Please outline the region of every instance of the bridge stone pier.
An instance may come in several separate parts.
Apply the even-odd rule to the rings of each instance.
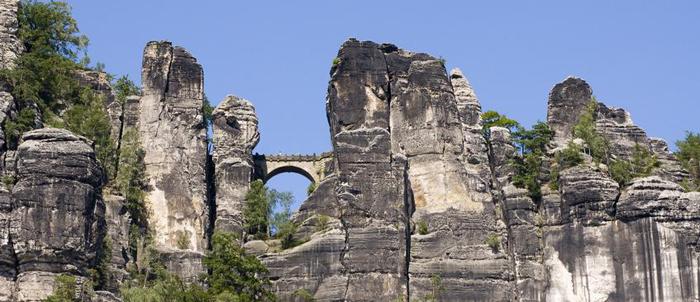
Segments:
[[[318,155],[314,154],[310,155],[303,155],[297,154],[291,155],[281,154],[273,155],[257,154],[253,155],[254,169],[254,178],[262,180],[266,182],[277,174],[289,172],[300,174],[316,184],[320,183],[332,170],[333,155],[329,152],[325,152]]]

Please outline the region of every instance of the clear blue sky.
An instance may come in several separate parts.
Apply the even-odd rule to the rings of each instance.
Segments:
[[[665,138],[670,144],[683,137],[685,130],[700,132],[700,1],[468,1],[271,1],[241,1],[123,0],[117,1],[69,0],[81,31],[91,39],[89,53],[94,62],[104,62],[109,72],[127,75],[140,82],[141,53],[145,43],[151,40],[169,40],[188,49],[205,68],[205,91],[214,105],[229,93],[252,100],[260,117],[261,140],[256,151],[262,153],[319,153],[331,149],[324,105],[330,66],[340,44],[349,37],[378,42],[391,42],[402,48],[444,57],[449,68],[460,67],[470,80],[485,109],[494,109],[528,125],[546,118],[546,98],[552,86],[569,75],[581,76],[591,84],[598,99],[609,105],[626,108],[632,115],[633,120],[652,136]],[[293,191],[297,197],[303,196],[307,181],[298,176],[282,174],[269,183],[278,189]]]

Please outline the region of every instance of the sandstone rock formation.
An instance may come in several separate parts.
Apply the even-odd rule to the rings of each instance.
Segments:
[[[145,153],[146,172],[149,178],[151,189],[148,193],[147,202],[152,214],[149,222],[155,232],[155,243],[165,258],[165,262],[177,267],[170,268],[186,278],[195,278],[201,271],[201,257],[206,247],[209,220],[206,177],[207,148],[206,131],[201,110],[204,97],[202,68],[186,50],[180,47],[174,47],[168,42],[149,42],[144,49],[142,76],[143,94],[139,103],[138,129]],[[178,246],[178,242],[186,244]]]
[[[266,263],[273,290],[282,301],[300,301],[294,293],[304,289],[319,301],[700,301],[700,270],[697,251],[700,238],[700,192],[686,192],[677,183],[687,176],[663,140],[648,137],[625,110],[598,103],[594,114],[597,131],[611,141],[611,154],[617,159],[629,159],[638,147],[651,151],[661,162],[652,174],[621,185],[609,178],[607,167],[587,159],[581,165],[561,170],[556,178],[550,168],[553,153],[572,139],[572,130],[592,100],[593,90],[583,79],[570,77],[555,85],[549,96],[547,123],[556,132],[548,154],[542,156],[541,198],[514,184],[512,160],[519,156],[507,128],[484,129],[480,119],[481,107],[475,92],[460,69],[447,73],[442,61],[427,54],[405,51],[393,45],[351,39],[342,44],[331,71],[326,106],[333,152],[297,158],[312,159],[305,168],[286,169],[313,179],[317,187],[292,217],[299,245],[283,250],[278,239],[263,241],[241,237],[241,245]],[[264,171],[252,153],[260,138],[256,113],[251,101],[228,95],[213,112],[211,155],[202,110],[204,99],[202,68],[188,52],[167,42],[149,42],[144,49],[142,76],[143,94],[118,103],[104,73],[88,71],[77,73],[78,82],[103,96],[117,147],[125,129],[136,129],[143,144],[149,188],[146,199],[156,246],[167,268],[189,282],[204,271],[201,262],[213,230],[242,233],[245,195],[253,178],[267,179],[273,171]],[[93,301],[118,301],[119,283],[128,278],[130,222],[123,197],[115,190],[102,190],[106,179],[89,140],[64,130],[47,128],[26,132],[17,151],[9,151],[0,143],[3,183],[0,187],[0,301],[39,301],[50,294],[57,274],[71,274],[83,285],[109,242],[113,252],[108,262],[114,279],[92,297]],[[0,1],[0,67],[11,67],[22,48],[17,39],[16,0]],[[0,122],[13,117],[14,101],[3,83],[0,88]]]
[[[241,233],[244,220],[242,213],[245,201],[245,197],[253,172],[252,151],[258,142],[260,137],[258,130],[258,120],[253,106],[249,101],[232,96],[227,96],[214,110],[212,119],[213,143],[214,149],[212,158],[214,166],[215,176],[216,207],[215,230]]]
[[[694,301],[699,297],[695,248],[698,238],[697,193],[685,193],[671,181],[684,173],[663,142],[648,138],[624,110],[598,104],[595,116],[598,131],[614,142],[611,152],[619,159],[629,159],[636,145],[647,148],[660,158],[663,166],[655,173],[663,176],[637,180],[623,190],[598,166],[589,162],[560,172],[556,191],[546,186],[550,175],[544,174],[541,200],[532,199],[526,190],[515,187],[511,182],[514,171],[509,162],[517,154],[506,128],[489,128],[489,141],[485,141],[479,119],[480,107],[472,88],[458,69],[448,77],[439,61],[427,55],[407,52],[390,45],[350,40],[342,45],[331,72],[327,108],[334,150],[335,171],[302,206],[297,217],[301,227],[297,235],[308,237],[309,241],[289,250],[277,251],[261,241],[248,244],[270,266],[274,287],[283,300],[294,300],[292,292],[304,288],[321,301],[384,301],[429,299],[436,293],[439,301],[636,301],[643,300]],[[552,147],[565,146],[572,137],[572,129],[591,101],[592,88],[582,79],[569,78],[553,87],[547,121],[556,134]],[[311,229],[321,212],[340,221],[316,233]]]
[[[0,2],[0,69],[11,68],[15,67],[15,61],[22,52],[23,46],[17,35],[18,27],[17,11],[19,0],[6,0]],[[15,107],[13,98],[10,92],[10,87],[7,87],[7,84],[0,81],[0,124],[4,123],[7,117],[12,115]],[[4,152],[6,148],[5,143],[5,135],[2,129],[0,129],[0,150]]]
[[[26,133],[17,151],[16,172],[16,183],[12,186],[10,196],[3,199],[4,203],[9,199],[9,214],[5,205],[6,226],[10,231],[3,236],[3,267],[11,269],[2,271],[15,273],[4,280],[3,292],[12,295],[15,301],[39,301],[52,292],[56,274],[67,273],[83,279],[89,275],[88,271],[102,242],[104,228],[104,207],[100,191],[104,178],[90,142],[65,130],[46,128]],[[8,280],[14,280],[14,287],[9,287]]]

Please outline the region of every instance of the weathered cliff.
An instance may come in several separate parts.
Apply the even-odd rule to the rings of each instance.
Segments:
[[[698,242],[700,238],[700,192],[685,192],[678,183],[687,176],[663,140],[648,137],[625,110],[594,103],[595,130],[609,141],[611,159],[629,160],[639,147],[652,153],[661,163],[649,175],[621,184],[609,177],[609,167],[584,155],[582,164],[552,173],[554,155],[573,139],[572,131],[592,102],[593,89],[582,79],[570,77],[555,85],[549,94],[547,121],[555,136],[542,157],[541,198],[515,185],[512,161],[520,155],[507,128],[483,129],[479,99],[463,73],[457,69],[447,73],[443,61],[427,54],[405,51],[393,45],[351,39],[343,43],[331,69],[325,104],[333,150],[320,156],[266,158],[280,161],[275,172],[262,165],[266,157],[251,154],[261,137],[253,103],[228,95],[212,113],[212,146],[207,145],[202,67],[189,52],[168,42],[149,42],[144,49],[142,65],[143,94],[118,101],[104,73],[87,71],[76,74],[79,83],[102,95],[117,147],[126,129],[136,129],[142,143],[148,187],[145,200],[154,244],[167,268],[189,282],[205,271],[201,263],[213,230],[243,234],[245,197],[251,181],[291,170],[319,183],[294,216],[298,245],[282,250],[278,240],[251,240],[242,235],[239,242],[267,265],[273,289],[281,301],[298,301],[300,289],[321,301],[700,301]],[[74,275],[82,287],[102,260],[108,262],[112,280],[103,286],[115,294],[133,262],[130,253],[130,218],[123,197],[114,187],[102,192],[107,178],[95,157],[92,142],[65,130],[45,128],[24,133],[17,150],[8,150],[0,135],[0,159],[3,184],[0,188],[0,301],[39,301],[51,293],[57,274]],[[22,49],[17,37],[17,0],[0,1],[0,67],[11,67]],[[5,83],[0,83],[0,123],[14,116],[14,102]],[[92,298],[97,301],[116,301],[115,295],[103,291]],[[101,260],[110,243],[111,258]],[[283,166],[297,160],[298,167]]]
[[[39,301],[52,292],[55,276],[63,273],[77,276],[81,284],[89,275],[88,269],[93,267],[96,254],[101,244],[105,228],[104,217],[105,208],[100,195],[104,177],[90,142],[65,130],[46,128],[27,132],[23,137],[16,156],[16,162],[9,168],[15,171],[16,183],[9,188],[10,193],[3,198],[5,213],[2,262],[5,279],[1,292],[17,301]]]
[[[207,148],[206,131],[201,110],[204,98],[203,85],[203,71],[201,65],[182,47],[173,47],[170,42],[149,42],[144,49],[142,73],[142,96],[139,102],[138,129],[145,153],[146,173],[149,179],[150,190],[147,194],[146,203],[150,210],[149,222],[155,232],[155,244],[163,256],[167,267],[188,279],[194,278],[202,272],[201,258],[207,247],[207,230],[209,223],[209,216],[206,177]]]
[[[294,300],[294,291],[304,289],[321,301],[381,301],[437,299],[441,301],[694,301],[698,298],[696,252],[699,194],[683,192],[675,182],[685,175],[663,141],[650,138],[632,122],[628,112],[598,103],[594,115],[596,130],[611,142],[610,153],[615,159],[629,159],[636,145],[647,149],[660,159],[661,165],[653,171],[654,177],[638,179],[622,188],[607,175],[607,168],[590,162],[560,172],[556,191],[547,186],[551,175],[543,174],[542,199],[532,199],[528,191],[512,185],[511,158],[518,156],[507,129],[492,127],[486,142],[479,119],[480,107],[474,91],[459,70],[448,76],[437,58],[403,51],[392,45],[350,40],[342,45],[330,75],[327,106],[336,170],[302,206],[304,224],[313,224],[315,215],[332,215],[338,222],[309,235],[309,241],[292,249],[271,253],[263,243],[246,245],[250,250],[260,254],[270,268],[274,286],[282,300]],[[573,137],[571,131],[592,102],[592,88],[582,79],[570,78],[554,86],[549,98],[548,123],[556,134],[550,149],[566,146]]]

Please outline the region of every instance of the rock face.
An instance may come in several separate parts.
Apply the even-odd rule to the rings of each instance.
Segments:
[[[206,130],[201,112],[204,97],[203,88],[203,71],[195,58],[182,48],[173,46],[168,42],[149,42],[144,49],[142,74],[143,96],[140,98],[138,128],[145,152],[145,163],[151,189],[147,194],[147,202],[152,214],[149,220],[155,233],[155,242],[157,247],[167,259],[171,254],[176,260],[165,259],[166,263],[178,264],[178,269],[170,268],[185,278],[193,278],[201,272],[200,258],[206,248],[208,220],[207,189],[205,168],[207,160]]]
[[[17,36],[18,26],[17,15],[19,0],[5,0],[0,2],[0,69],[11,68],[15,67],[15,61],[21,53],[23,48],[22,44]],[[7,87],[7,84],[0,81],[0,124],[4,124],[7,117],[12,115],[15,107],[14,103],[14,99],[10,93],[10,87]],[[5,135],[2,129],[0,129],[0,150],[4,152],[6,148],[5,143]]]
[[[485,140],[479,118],[480,106],[472,88],[458,69],[447,76],[439,61],[429,55],[406,52],[392,45],[350,40],[343,44],[331,72],[327,109],[333,144],[335,171],[303,205],[295,218],[300,226],[296,235],[310,240],[289,250],[276,251],[273,242],[252,241],[245,246],[260,256],[269,267],[274,286],[282,301],[294,301],[293,292],[304,288],[320,301],[418,301],[436,297],[441,301],[694,301],[698,299],[696,245],[699,237],[698,193],[684,193],[671,179],[684,173],[663,142],[648,138],[643,130],[633,124],[627,112],[599,103],[595,114],[598,131],[614,141],[611,152],[620,159],[629,158],[638,144],[656,154],[663,164],[654,177],[640,179],[623,189],[608,176],[605,169],[589,163],[559,172],[556,190],[543,185],[541,198],[532,199],[527,190],[514,187],[510,180],[515,172],[509,163],[517,154],[507,129],[496,127],[489,129],[489,141]],[[570,78],[555,86],[550,95],[548,121],[556,133],[553,147],[562,146],[572,139],[571,130],[591,102],[592,88],[582,79]],[[331,217],[325,228],[317,228],[321,216]],[[551,178],[546,170],[541,181],[545,185]]]
[[[293,237],[301,244],[284,250],[279,240],[240,240],[243,247],[267,264],[272,287],[281,301],[300,301],[294,293],[304,289],[319,301],[700,301],[699,241],[700,237],[700,192],[685,192],[678,182],[687,176],[664,141],[648,137],[625,110],[598,103],[594,115],[597,131],[611,141],[611,154],[617,159],[629,159],[640,146],[658,157],[660,165],[651,175],[620,185],[609,177],[606,166],[590,161],[552,173],[553,154],[572,139],[572,130],[591,102],[592,88],[583,80],[571,77],[554,86],[549,96],[547,120],[555,135],[548,154],[542,156],[541,197],[514,185],[512,160],[519,156],[507,128],[484,129],[480,119],[481,107],[474,91],[460,69],[447,73],[441,61],[427,54],[409,52],[392,45],[350,39],[341,46],[331,71],[326,106],[333,150],[309,170],[319,170],[317,187],[291,218],[297,227]],[[149,187],[147,198],[155,244],[166,267],[189,282],[204,272],[201,262],[212,230],[242,233],[245,196],[253,178],[263,178],[251,152],[261,138],[254,106],[247,100],[228,95],[212,113],[213,152],[209,155],[202,106],[204,100],[202,68],[188,52],[167,42],[148,42],[144,51],[142,75],[143,94],[118,103],[104,74],[86,71],[76,75],[82,84],[104,96],[117,145],[124,129],[136,129],[143,144]],[[113,253],[108,261],[115,280],[94,295],[93,301],[118,301],[116,293],[129,265],[130,220],[119,192],[101,191],[106,178],[89,141],[64,130],[45,128],[25,133],[16,152],[1,148],[3,185],[0,189],[0,301],[41,301],[51,292],[57,274],[73,274],[83,286],[109,243]],[[10,67],[20,48],[15,43],[17,1],[0,2],[0,63]],[[12,115],[13,101],[6,92],[0,92],[0,121]]]
[[[246,193],[253,174],[252,150],[258,142],[260,137],[258,130],[258,120],[253,106],[249,101],[232,96],[228,96],[214,109],[212,121],[214,150],[213,159],[215,174],[216,210],[215,225],[216,230],[240,233],[244,222],[242,214]]]
[[[0,69],[14,66],[14,62],[18,57],[22,51],[22,44],[17,36],[18,26],[17,14],[19,2],[19,0],[5,0],[0,3]]]
[[[578,121],[580,116],[585,110],[592,98],[592,89],[585,81],[579,78],[569,77],[562,82],[555,85],[549,95],[548,103],[547,122],[549,126],[555,133],[554,142],[559,145],[565,145],[572,136],[573,127]]]
[[[101,232],[105,229],[104,218],[105,209],[101,197],[101,187],[104,179],[90,142],[65,130],[45,128],[25,133],[17,152],[16,173],[17,181],[11,189],[11,208],[9,226],[9,235],[4,243],[13,246],[10,255],[3,253],[4,265],[9,266],[7,256],[12,257],[15,273],[14,300],[19,301],[38,301],[52,292],[56,274],[65,273],[81,277],[89,276],[87,269],[92,263],[103,236]]]

